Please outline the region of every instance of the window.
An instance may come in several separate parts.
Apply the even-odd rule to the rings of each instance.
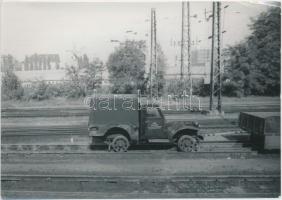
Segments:
[[[145,114],[149,117],[160,117],[160,115],[157,109],[155,108],[147,108],[147,113]]]

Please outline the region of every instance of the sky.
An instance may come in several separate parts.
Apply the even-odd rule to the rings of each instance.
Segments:
[[[1,12],[1,50],[2,54],[11,54],[20,61],[24,60],[25,55],[30,55],[36,53],[41,54],[59,54],[63,65],[71,61],[71,50],[81,54],[86,53],[90,58],[97,57],[106,62],[110,54],[118,44],[110,41],[117,40],[123,41],[126,39],[146,40],[147,44],[150,44],[150,14],[151,8],[156,8],[157,32],[157,40],[161,46],[164,52],[170,67],[170,71],[174,71],[175,63],[178,65],[178,61],[175,61],[175,56],[180,57],[180,46],[173,46],[174,41],[180,41],[181,35],[181,1],[177,2],[136,2],[132,3],[128,2],[47,2],[6,2],[2,3]],[[223,18],[222,23],[223,28],[226,32],[223,36],[223,46],[233,45],[241,41],[251,33],[248,27],[251,17],[255,18],[260,13],[266,10],[268,6],[264,4],[241,2],[222,2],[222,7],[229,5],[222,13]],[[211,11],[212,2],[190,2],[190,12],[193,17],[196,13],[198,18],[191,18],[191,41],[202,40],[197,45],[193,45],[192,48],[210,48],[212,42],[208,38],[211,34],[211,21],[205,21],[205,11]],[[136,35],[125,32],[131,29]],[[149,49],[146,54],[149,56]]]

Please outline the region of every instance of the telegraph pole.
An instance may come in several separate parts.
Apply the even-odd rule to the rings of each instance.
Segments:
[[[188,78],[187,83],[189,84],[183,84],[184,86],[183,90],[184,89],[189,89],[190,97],[192,96],[192,85],[191,66],[191,47],[190,28],[190,3],[188,2],[182,2],[182,22],[181,31],[182,29],[181,36],[181,63],[180,70],[181,80],[184,81],[184,76],[186,69],[188,75],[187,80]],[[187,86],[188,86],[188,88],[184,87]]]
[[[215,16],[214,18],[215,12],[215,4],[213,1],[213,6],[212,11],[213,15],[212,22],[212,38],[211,55],[211,62],[210,79],[210,101],[209,110],[212,111],[213,109],[213,102],[214,86],[214,43],[215,27]]]
[[[218,99],[216,110],[217,109],[221,114],[222,110],[222,103],[221,92],[222,88],[221,71],[221,2],[213,2],[212,19],[212,37],[211,58],[211,62],[210,83],[210,102],[209,109],[211,112],[214,108],[214,104],[213,99],[214,95],[217,95]]]
[[[155,95],[158,96],[158,89],[157,70],[157,51],[156,32],[156,13],[154,8],[152,8],[151,11],[151,37],[150,56],[150,98],[152,99]],[[156,92],[154,95],[154,85],[156,88]]]
[[[154,31],[153,29],[154,36],[154,40],[153,44],[154,48],[154,62],[155,74],[155,78],[156,92],[155,94],[158,99],[159,94],[158,85],[159,80],[158,82],[158,72],[157,57],[157,37],[156,32],[157,34],[156,13],[154,9]]]
[[[221,96],[222,88],[222,84],[221,71],[222,73],[221,64],[221,35],[222,37],[221,30],[221,2],[217,2],[217,18],[218,26],[217,39],[218,45],[217,43],[218,49],[217,55],[218,77],[218,94],[217,92],[218,98],[218,103],[217,108],[220,113],[222,112],[222,100]]]
[[[189,102],[190,106],[189,104],[190,109],[192,109],[192,93],[193,87],[192,89],[193,85],[191,71],[191,39],[190,34],[191,36],[190,31],[190,4],[191,3],[187,2],[187,33],[188,38],[186,39],[188,39],[187,43],[189,44],[187,44],[188,50],[187,48],[188,54],[188,63],[187,70],[188,74],[189,94],[190,101]]]
[[[186,3],[182,2],[182,22],[181,31],[182,29],[181,34],[181,60],[180,71],[181,81],[183,81],[184,71],[184,40],[185,42],[184,38],[184,34],[185,30],[184,25],[184,16],[185,8],[184,10],[185,4]]]

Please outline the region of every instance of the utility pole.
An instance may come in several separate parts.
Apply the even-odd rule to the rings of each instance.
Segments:
[[[213,79],[214,75],[214,40],[215,36],[214,38],[215,32],[215,18],[214,16],[212,19],[212,38],[211,55],[211,62],[210,79],[210,99],[209,110],[212,111],[213,109],[213,102],[214,86],[214,77]],[[213,6],[212,10],[213,16],[215,15],[215,4],[213,1]]]
[[[211,62],[210,83],[210,102],[209,109],[211,112],[214,108],[214,104],[213,99],[214,95],[217,95],[218,99],[216,110],[217,109],[221,114],[222,110],[222,105],[221,92],[222,88],[221,87],[222,83],[221,76],[221,27],[221,2],[213,2],[212,19],[212,37],[211,58]]]
[[[157,98],[158,94],[158,79],[157,74],[158,76],[157,70],[158,72],[157,65],[157,51],[156,32],[156,13],[154,8],[152,8],[151,11],[151,37],[150,56],[150,96],[151,100],[155,95]],[[154,93],[154,89],[155,87],[156,91]]]
[[[181,60],[180,71],[181,79],[184,83],[184,76],[186,69],[188,75],[186,84],[183,84],[184,86],[183,90],[184,89],[189,89],[190,97],[192,96],[192,85],[191,66],[191,50],[190,25],[190,4],[187,0],[187,2],[182,2],[182,22],[181,31],[182,29],[181,36]]]
[[[218,25],[217,34],[217,43],[218,41],[217,48],[218,46],[217,51],[217,66],[218,84],[218,94],[217,92],[218,99],[218,103],[217,108],[220,113],[222,112],[222,100],[221,96],[222,88],[222,84],[221,71],[222,73],[221,64],[221,35],[222,37],[221,28],[221,2],[217,2],[217,21]]]
[[[188,39],[187,43],[188,49],[187,48],[188,54],[188,64],[187,69],[188,75],[188,79],[189,83],[188,81],[189,87],[188,85],[189,91],[189,100],[190,98],[189,105],[190,109],[192,109],[192,98],[193,82],[191,72],[191,39],[190,34],[191,36],[190,31],[190,4],[191,3],[187,2],[187,24],[188,28],[187,32],[188,38],[186,39]]]
[[[185,8],[185,4],[186,3],[182,2],[182,20],[181,31],[182,29],[181,34],[181,60],[180,71],[181,81],[183,81],[184,71],[184,41],[185,43],[184,36],[185,30],[184,26],[185,27],[184,23],[185,19],[184,21]]]

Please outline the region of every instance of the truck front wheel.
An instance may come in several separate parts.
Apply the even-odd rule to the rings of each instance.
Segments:
[[[198,150],[198,143],[196,139],[191,136],[187,135],[183,135],[178,139],[177,146],[178,144],[178,149],[183,152],[193,152]]]
[[[112,141],[109,145],[109,149],[113,149],[114,152],[126,152],[129,147],[129,141],[126,136],[120,135],[118,135],[114,137]]]

